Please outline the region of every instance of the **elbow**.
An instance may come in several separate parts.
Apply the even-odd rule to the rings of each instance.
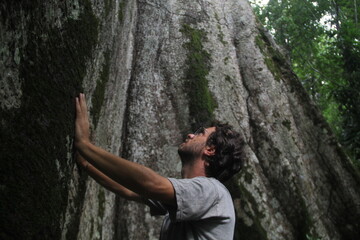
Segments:
[[[161,200],[166,200],[172,197],[174,193],[173,187],[170,181],[166,178],[160,176],[157,178],[155,178],[150,181],[145,182],[144,185],[144,192],[140,195],[142,195],[146,198],[163,201]]]

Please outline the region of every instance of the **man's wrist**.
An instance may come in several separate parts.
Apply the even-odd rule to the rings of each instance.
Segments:
[[[90,147],[91,143],[89,139],[85,140],[80,140],[75,143],[75,146],[77,150],[81,153],[83,153],[87,150],[86,149]]]
[[[88,170],[89,162],[86,161],[84,168],[86,171]]]

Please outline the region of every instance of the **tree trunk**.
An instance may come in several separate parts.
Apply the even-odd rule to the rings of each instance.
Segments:
[[[119,0],[91,1],[87,0],[58,1],[7,1],[0,2],[1,20],[1,83],[1,189],[0,209],[2,214],[0,239],[158,239],[161,219],[150,216],[147,207],[120,199],[91,180],[74,164],[72,147],[75,95],[82,90],[87,94],[95,143],[113,153],[150,167],[164,176],[179,177],[180,164],[176,148],[184,135],[197,126],[215,119],[228,122],[241,132],[247,143],[245,167],[228,185],[233,197],[238,218],[235,239],[359,239],[360,219],[360,176],[341,149],[319,111],[313,104],[270,36],[257,22],[248,3],[244,0],[173,1]]]

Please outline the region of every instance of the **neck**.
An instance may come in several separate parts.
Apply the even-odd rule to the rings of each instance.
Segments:
[[[183,178],[192,178],[202,176],[206,176],[205,169],[204,160],[200,158],[193,161],[187,162],[183,164],[181,172]]]

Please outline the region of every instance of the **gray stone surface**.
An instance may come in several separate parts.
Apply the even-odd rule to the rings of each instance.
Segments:
[[[199,1],[169,0],[113,0],[95,1],[83,0],[61,1],[6,1],[0,3],[0,103],[2,156],[0,185],[1,239],[158,239],[161,218],[151,217],[146,207],[120,199],[91,180],[74,163],[72,146],[74,113],[73,98],[80,92],[86,92],[92,122],[93,140],[97,145],[129,160],[146,165],[165,176],[178,177],[180,164],[176,151],[182,137],[200,123],[199,115],[205,115],[204,123],[214,118],[232,123],[247,141],[245,168],[228,186],[233,196],[238,218],[235,239],[355,239],[359,238],[360,210],[359,175],[342,151],[320,113],[307,96],[283,55],[268,34],[257,22],[248,3],[244,0],[203,0]]]

